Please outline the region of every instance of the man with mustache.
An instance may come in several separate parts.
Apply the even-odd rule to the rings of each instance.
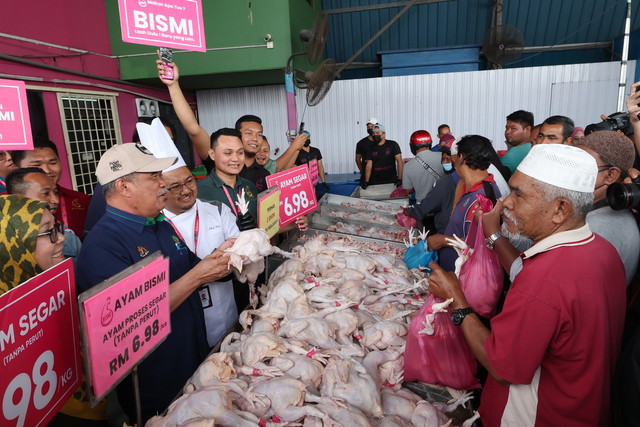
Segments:
[[[626,299],[624,266],[612,245],[590,230],[585,218],[593,202],[593,191],[598,171],[596,160],[582,149],[566,145],[535,145],[517,168],[509,183],[511,194],[497,203],[496,210],[503,212],[503,234],[509,237],[524,236],[535,244],[514,260],[510,268],[513,284],[507,293],[502,312],[491,319],[491,331],[484,326],[465,297],[454,274],[447,273],[434,263],[429,264],[434,270],[430,278],[429,290],[441,299],[454,298],[451,306],[453,323],[461,328],[468,345],[478,360],[489,372],[479,409],[484,426],[609,425],[611,380],[621,342]],[[486,240],[489,247],[508,245],[508,240],[499,235]]]
[[[142,415],[145,421],[168,406],[209,352],[202,305],[197,289],[203,284],[217,281],[230,273],[227,267],[228,260],[219,250],[199,260],[180,238],[161,213],[167,202],[167,190],[161,172],[176,162],[176,157],[156,158],[143,145],[131,143],[113,146],[103,154],[97,167],[96,174],[102,186],[107,203],[106,211],[85,240],[78,259],[76,280],[80,290],[85,291],[120,272],[158,250],[170,260],[169,276],[170,288],[169,298],[172,334],[139,365],[138,371],[141,397]],[[135,419],[135,402],[132,382],[130,375],[118,387],[118,395],[121,406],[130,418],[130,425]]]

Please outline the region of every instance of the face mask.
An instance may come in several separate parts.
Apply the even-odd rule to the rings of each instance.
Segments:
[[[453,170],[453,166],[452,163],[443,163],[442,166],[445,172],[449,172]]]
[[[308,147],[311,143],[310,139],[309,139],[304,143],[304,147]]]
[[[370,136],[373,135],[373,129],[367,129],[368,136],[369,134]]]
[[[373,135],[373,140],[376,144],[377,143],[381,142],[382,138],[382,136],[380,135]]]

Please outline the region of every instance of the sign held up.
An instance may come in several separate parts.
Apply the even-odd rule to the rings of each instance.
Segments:
[[[33,144],[25,85],[24,81],[0,79],[0,150],[29,150],[33,149]]]
[[[317,209],[318,205],[315,194],[314,188],[311,182],[308,165],[304,164],[266,177],[267,185],[272,186],[277,185],[281,191],[280,196],[280,227],[293,222],[297,218],[305,215]]]
[[[122,38],[125,42],[155,46],[175,48],[202,52],[206,52],[206,47],[201,0],[118,0],[119,6]]]

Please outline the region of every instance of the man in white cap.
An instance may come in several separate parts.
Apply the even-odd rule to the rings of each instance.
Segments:
[[[357,142],[356,147],[355,161],[359,171],[363,172],[364,162],[367,153],[370,148],[374,145],[373,138],[374,130],[374,126],[380,124],[376,118],[371,118],[366,122],[366,127],[368,135]]]
[[[77,283],[80,290],[84,291],[111,277],[157,251],[170,259],[169,275],[170,285],[169,297],[172,333],[138,367],[143,421],[163,411],[181,390],[185,383],[209,352],[202,307],[197,289],[203,284],[216,281],[228,275],[227,258],[218,251],[199,260],[180,239],[161,213],[166,203],[166,185],[162,178],[162,171],[176,162],[176,157],[157,158],[141,145],[132,143],[113,146],[103,154],[97,167],[96,174],[102,186],[107,203],[106,211],[85,240],[77,262]],[[131,420],[135,421],[135,401],[131,377],[127,377],[117,388],[120,404]]]
[[[605,425],[609,423],[609,412],[611,380],[621,342],[626,301],[624,268],[614,248],[601,237],[591,232],[584,219],[593,202],[593,190],[598,170],[594,158],[576,147],[555,144],[534,146],[517,168],[509,183],[512,193],[498,206],[503,208],[503,232],[508,235],[524,235],[535,243],[518,258],[511,269],[514,280],[505,300],[503,310],[491,320],[491,331],[485,327],[469,305],[455,276],[445,272],[433,262],[429,288],[438,297],[455,299],[451,306],[453,323],[461,328],[466,340],[477,359],[489,372],[479,409],[484,426]],[[491,245],[507,241],[500,236],[488,239]]]
[[[151,125],[139,122],[136,126],[142,143],[157,157],[177,157],[177,161],[162,172],[167,191],[167,203],[163,212],[166,221],[173,226],[177,234],[187,245],[194,254],[201,258],[218,250],[222,251],[234,244],[231,239],[239,234],[236,217],[228,206],[217,200],[207,202],[197,199],[198,191],[196,179],[186,165],[178,150],[158,118],[154,120]],[[219,281],[207,283],[198,289],[204,312],[208,342],[210,347],[214,347],[227,331],[239,318],[235,300],[232,280]]]

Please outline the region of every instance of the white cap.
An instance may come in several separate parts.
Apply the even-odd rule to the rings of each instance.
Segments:
[[[517,170],[526,175],[538,180],[557,187],[573,191],[593,193],[598,171],[595,159],[585,151],[577,147],[560,144],[539,144],[532,147],[528,154],[518,166]]]
[[[366,124],[371,124],[375,125],[379,124],[379,122],[375,117],[374,119],[373,117],[369,119]]]
[[[150,125],[140,122],[135,125],[137,129],[141,144],[153,153],[153,155],[159,158],[172,157],[177,157],[177,161],[162,172],[167,172],[187,165],[186,164],[177,148],[165,128],[160,119],[155,118]]]

